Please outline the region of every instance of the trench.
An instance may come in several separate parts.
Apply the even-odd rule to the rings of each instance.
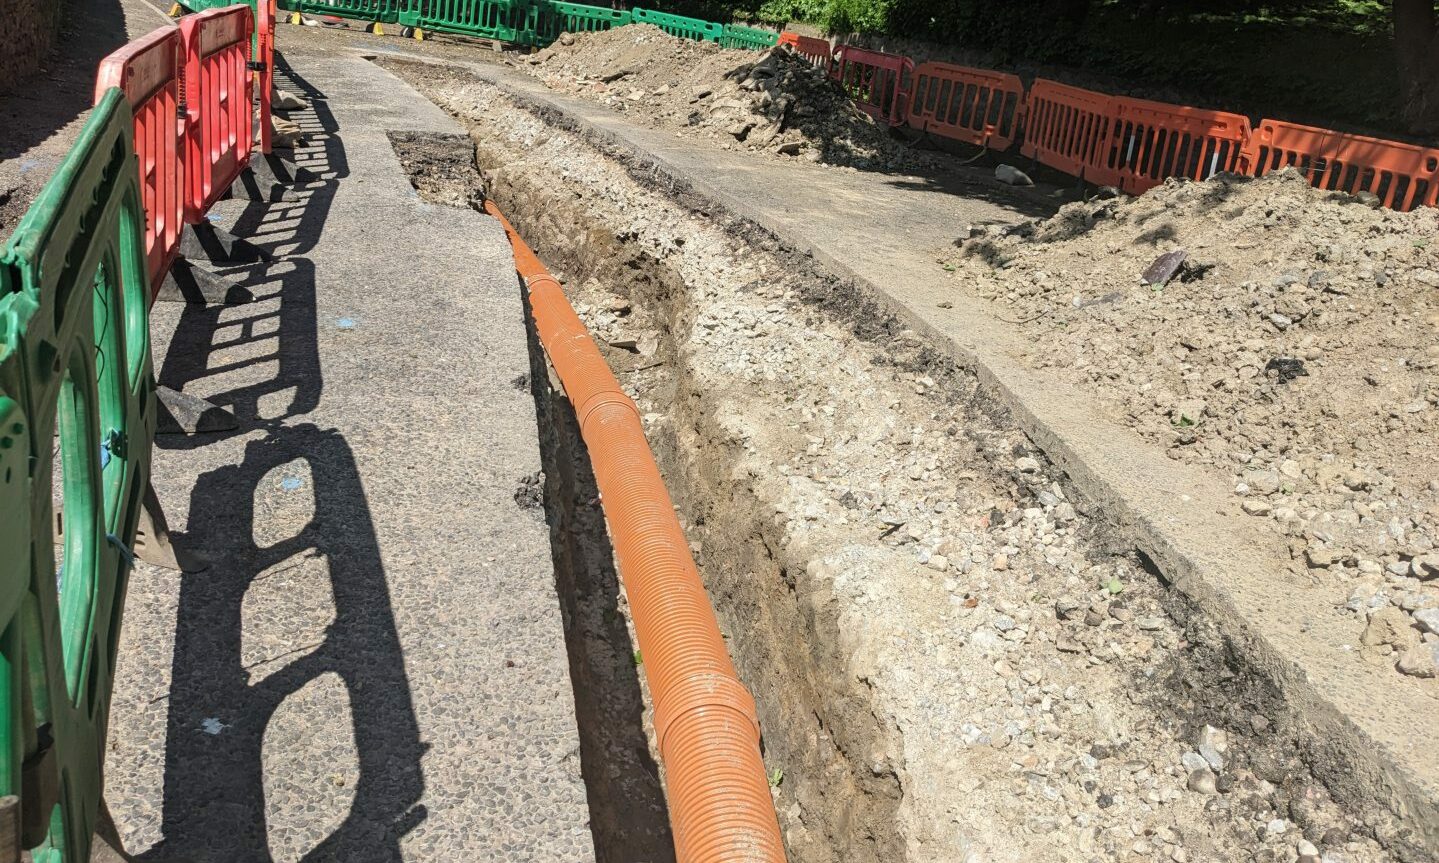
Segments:
[[[726,217],[639,166],[600,152],[578,135],[449,70],[387,62],[471,129],[472,145],[446,144],[444,176],[462,160],[560,281],[618,377],[637,404],[741,678],[756,696],[774,799],[791,861],[1121,859],[1244,859],[1293,861],[1311,844],[1351,861],[1413,859],[1380,810],[1357,803],[1342,809],[1314,773],[1323,757],[1265,680],[1069,487],[975,378],[863,295],[754,226]],[[642,668],[575,420],[532,335],[530,387],[541,417],[543,488],[565,621],[597,855],[602,861],[673,859]],[[1226,731],[1227,751],[1214,788],[1194,791],[1188,763],[1197,736],[1216,726]],[[874,524],[873,510],[896,506],[893,480],[919,487],[916,504]],[[911,528],[932,508],[934,520],[965,539],[938,543]],[[844,485],[849,470],[854,485],[825,502],[816,491]],[[435,200],[458,203],[448,180]],[[436,173],[400,152],[411,172]],[[900,456],[881,464],[887,445]]]

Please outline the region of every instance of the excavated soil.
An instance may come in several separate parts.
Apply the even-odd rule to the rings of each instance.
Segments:
[[[1139,198],[1069,204],[1051,219],[1010,229],[972,228],[944,263],[958,287],[992,300],[1000,317],[1019,323],[1034,346],[1027,359],[1096,394],[1115,417],[1165,447],[1174,459],[1207,465],[1232,476],[1236,511],[1246,513],[1288,537],[1295,567],[1354,615],[1354,645],[1439,698],[1439,445],[1433,436],[1439,401],[1439,212],[1428,208],[1404,214],[1377,208],[1376,201],[1315,190],[1292,169],[1257,180],[1224,176],[1200,184],[1174,181]],[[1187,259],[1168,284],[1145,284],[1140,277],[1159,254],[1183,251]]]
[[[1385,812],[1358,799],[1335,803],[1329,788],[1343,789],[1342,764],[1325,777],[1311,774],[1326,750],[1276,698],[1276,690],[1104,525],[972,377],[808,261],[701,201],[676,200],[641,169],[605,154],[576,133],[548,125],[493,87],[459,70],[385,60],[385,64],[470,126],[486,188],[561,280],[627,390],[638,403],[742,677],[759,701],[765,756],[791,859],[798,861],[1025,861],[1136,860],[1378,861],[1423,859]],[[623,596],[601,598],[623,617]]]
[[[648,126],[674,130],[678,135],[714,141],[726,149],[741,148],[775,156],[864,169],[912,168],[929,164],[930,157],[910,151],[870,117],[856,109],[841,87],[797,54],[782,46],[763,52],[721,49],[715,44],[676,38],[651,25],[633,25],[602,32],[568,35],[520,65],[551,88],[597,101]]]

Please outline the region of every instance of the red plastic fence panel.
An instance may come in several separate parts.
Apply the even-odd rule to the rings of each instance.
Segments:
[[[1105,165],[1116,110],[1114,98],[1104,94],[1062,84],[1046,79],[1035,79],[1027,97],[1022,154],[1051,167],[1097,184],[1119,186],[1120,172]]]
[[[1219,172],[1244,171],[1243,151],[1251,135],[1249,118],[1236,114],[1123,97],[1113,97],[1114,117],[1105,167],[1119,173],[1121,190],[1138,195],[1171,177],[1184,177],[1194,180],[1204,180]]]
[[[1024,88],[1020,79],[1012,74],[926,61],[915,68],[906,122],[911,127],[942,136],[989,148],[1006,150],[1013,144],[1024,109]]]
[[[241,4],[209,10],[180,19],[185,59],[185,221],[197,224],[247,165],[253,148],[252,80],[248,64],[254,17],[249,6]]]
[[[907,79],[914,69],[914,62],[907,57],[840,44],[836,49],[829,74],[842,85],[855,101],[858,108],[878,120],[896,126],[902,123],[908,95]]]
[[[119,87],[133,111],[134,146],[138,157],[142,201],[145,212],[145,252],[152,299],[178,253],[184,213],[181,124],[179,113],[183,59],[181,32],[176,26],[165,26],[111,53],[99,64],[95,92],[96,105],[110,88]]]
[[[258,37],[255,43],[257,55],[254,59],[259,65],[257,86],[259,106],[259,142],[261,153],[268,154],[272,152],[272,104],[274,64],[274,39],[276,19],[276,0],[258,0],[259,13],[257,24]]]
[[[828,41],[820,38],[805,36],[788,31],[780,33],[779,44],[791,46],[796,52],[807,59],[814,65],[829,70],[833,60],[833,49]]]
[[[1418,206],[1439,206],[1439,150],[1272,120],[1263,120],[1251,139],[1247,154],[1251,173],[1256,176],[1290,166],[1301,170],[1315,188],[1352,193],[1366,191],[1377,195],[1384,206],[1405,212]]]

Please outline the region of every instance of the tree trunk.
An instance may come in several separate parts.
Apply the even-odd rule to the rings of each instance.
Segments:
[[[1433,0],[1393,0],[1394,29],[1401,91],[1401,108],[1403,120],[1411,131],[1418,134],[1439,134],[1439,18]]]

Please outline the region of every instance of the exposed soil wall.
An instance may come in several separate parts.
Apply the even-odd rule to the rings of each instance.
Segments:
[[[64,4],[61,0],[5,0],[0,13],[0,19],[4,24],[4,38],[0,38],[0,93],[11,91],[21,79],[39,70],[44,60],[55,45]]]

